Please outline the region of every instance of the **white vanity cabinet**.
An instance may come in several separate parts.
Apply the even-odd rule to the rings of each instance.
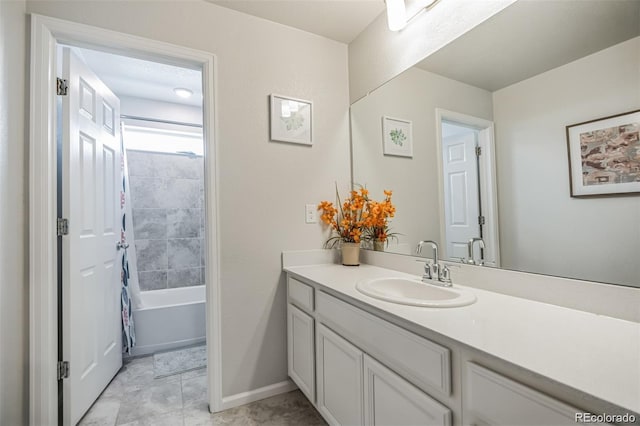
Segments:
[[[451,424],[452,413],[447,407],[439,403],[398,375],[322,324],[317,325],[317,408],[331,425],[392,425],[396,426],[427,425],[447,426]]]
[[[418,335],[398,325],[383,313],[371,311],[338,292],[327,292],[324,287],[309,280],[288,275],[288,371],[292,379],[331,425],[436,425],[441,426],[518,425],[568,425],[576,423],[576,413],[587,412],[571,405],[591,407],[595,413],[608,412],[608,406],[540,377],[469,347],[432,334],[428,328]]]
[[[421,387],[443,395],[450,394],[450,354],[448,349],[400,328],[320,291],[294,278],[288,277],[288,374],[331,425],[429,425],[448,426],[452,424],[452,411],[428,395]],[[408,378],[418,385],[411,384]]]

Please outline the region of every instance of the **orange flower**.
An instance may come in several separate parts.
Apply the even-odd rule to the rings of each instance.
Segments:
[[[388,238],[395,238],[396,234],[389,232],[388,219],[394,217],[396,209],[391,200],[392,190],[384,190],[385,199],[379,202],[369,199],[369,191],[363,187],[349,192],[349,197],[341,202],[336,186],[336,207],[331,202],[323,201],[319,203],[318,210],[322,210],[321,221],[332,229],[332,235],[325,244],[326,247],[333,247],[340,242],[349,242],[358,243],[365,239],[373,239],[385,242]]]
[[[336,204],[339,208],[334,207],[334,204],[327,201],[323,201],[318,204],[318,210],[322,210],[321,219],[324,224],[329,226],[332,230],[332,235],[324,246],[333,247],[341,241],[359,243],[365,231],[371,224],[371,214],[368,207],[368,197],[369,191],[363,187],[360,188],[349,191],[349,197],[341,201],[336,187]]]
[[[367,233],[367,238],[382,241],[386,241],[389,236],[395,237],[395,234],[389,234],[388,219],[395,216],[396,209],[391,200],[392,194],[392,190],[384,190],[385,199],[383,201],[379,202],[372,200],[368,200],[367,205],[366,227]]]

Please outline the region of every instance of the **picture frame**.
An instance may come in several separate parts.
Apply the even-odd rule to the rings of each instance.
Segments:
[[[270,94],[270,140],[275,141],[286,142],[307,145],[313,145],[313,124],[312,126],[313,114],[313,105],[311,101],[304,100],[276,94]]]
[[[640,193],[640,109],[615,115],[566,126],[567,147],[569,160],[570,190],[571,197],[617,196]]]
[[[383,155],[406,157],[413,158],[412,130],[412,122],[408,120],[386,116],[382,116],[383,145]]]

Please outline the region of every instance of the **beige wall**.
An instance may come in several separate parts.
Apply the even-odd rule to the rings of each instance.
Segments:
[[[25,128],[25,76],[27,72],[25,52],[26,22],[24,1],[0,1],[0,94],[0,190],[0,234],[2,238],[0,245],[0,425],[25,425],[27,417],[28,367],[28,285],[26,265],[27,249],[26,147]]]
[[[634,261],[640,251],[640,197],[570,198],[565,126],[638,109],[640,105],[640,38],[636,38],[495,92],[494,93],[494,118],[496,122],[496,136],[501,255],[503,264],[511,269],[541,272],[547,274],[640,286],[640,263]]]
[[[144,99],[116,93],[120,100],[121,115],[125,115],[186,123],[197,124],[202,124],[202,108],[186,105]],[[152,127],[167,128],[172,126],[170,125],[149,121],[134,121],[130,122],[135,125],[142,125]]]
[[[393,200],[398,212],[392,223],[393,230],[402,234],[399,238],[402,245],[391,250],[406,253],[413,252],[419,240],[432,239],[440,243],[440,210],[437,174],[436,119],[435,110],[440,108],[490,120],[492,119],[492,98],[490,92],[413,67],[351,106],[351,111],[353,166],[354,182],[366,185],[375,199],[382,199],[382,189],[394,189]],[[412,121],[413,145],[413,158],[384,156],[382,148],[382,119],[384,115]],[[424,254],[431,256],[429,249]]]
[[[349,81],[350,101],[354,102],[381,85],[417,63],[509,5],[516,0],[446,0],[441,2],[428,12],[422,12],[411,21],[402,31],[392,32],[387,28],[386,14],[382,14],[349,44]],[[425,4],[423,0],[407,1],[409,14],[414,9],[414,5]]]
[[[304,224],[304,205],[332,197],[334,180],[345,187],[349,181],[349,157],[347,45],[200,1],[129,2],[115,1],[69,2],[43,1],[28,3],[28,11],[105,28],[211,52],[218,57],[217,89],[220,195],[223,373],[223,395],[227,396],[273,384],[287,379],[286,358],[286,295],[280,260],[281,250],[320,248],[324,240],[320,225]],[[309,146],[268,142],[268,95],[273,92],[314,101],[314,146]]]

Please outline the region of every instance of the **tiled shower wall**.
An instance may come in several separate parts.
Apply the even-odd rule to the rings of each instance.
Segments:
[[[191,286],[204,284],[204,198],[203,157],[191,157],[183,155],[127,150],[127,157],[133,217],[135,246],[140,290],[144,291]]]

